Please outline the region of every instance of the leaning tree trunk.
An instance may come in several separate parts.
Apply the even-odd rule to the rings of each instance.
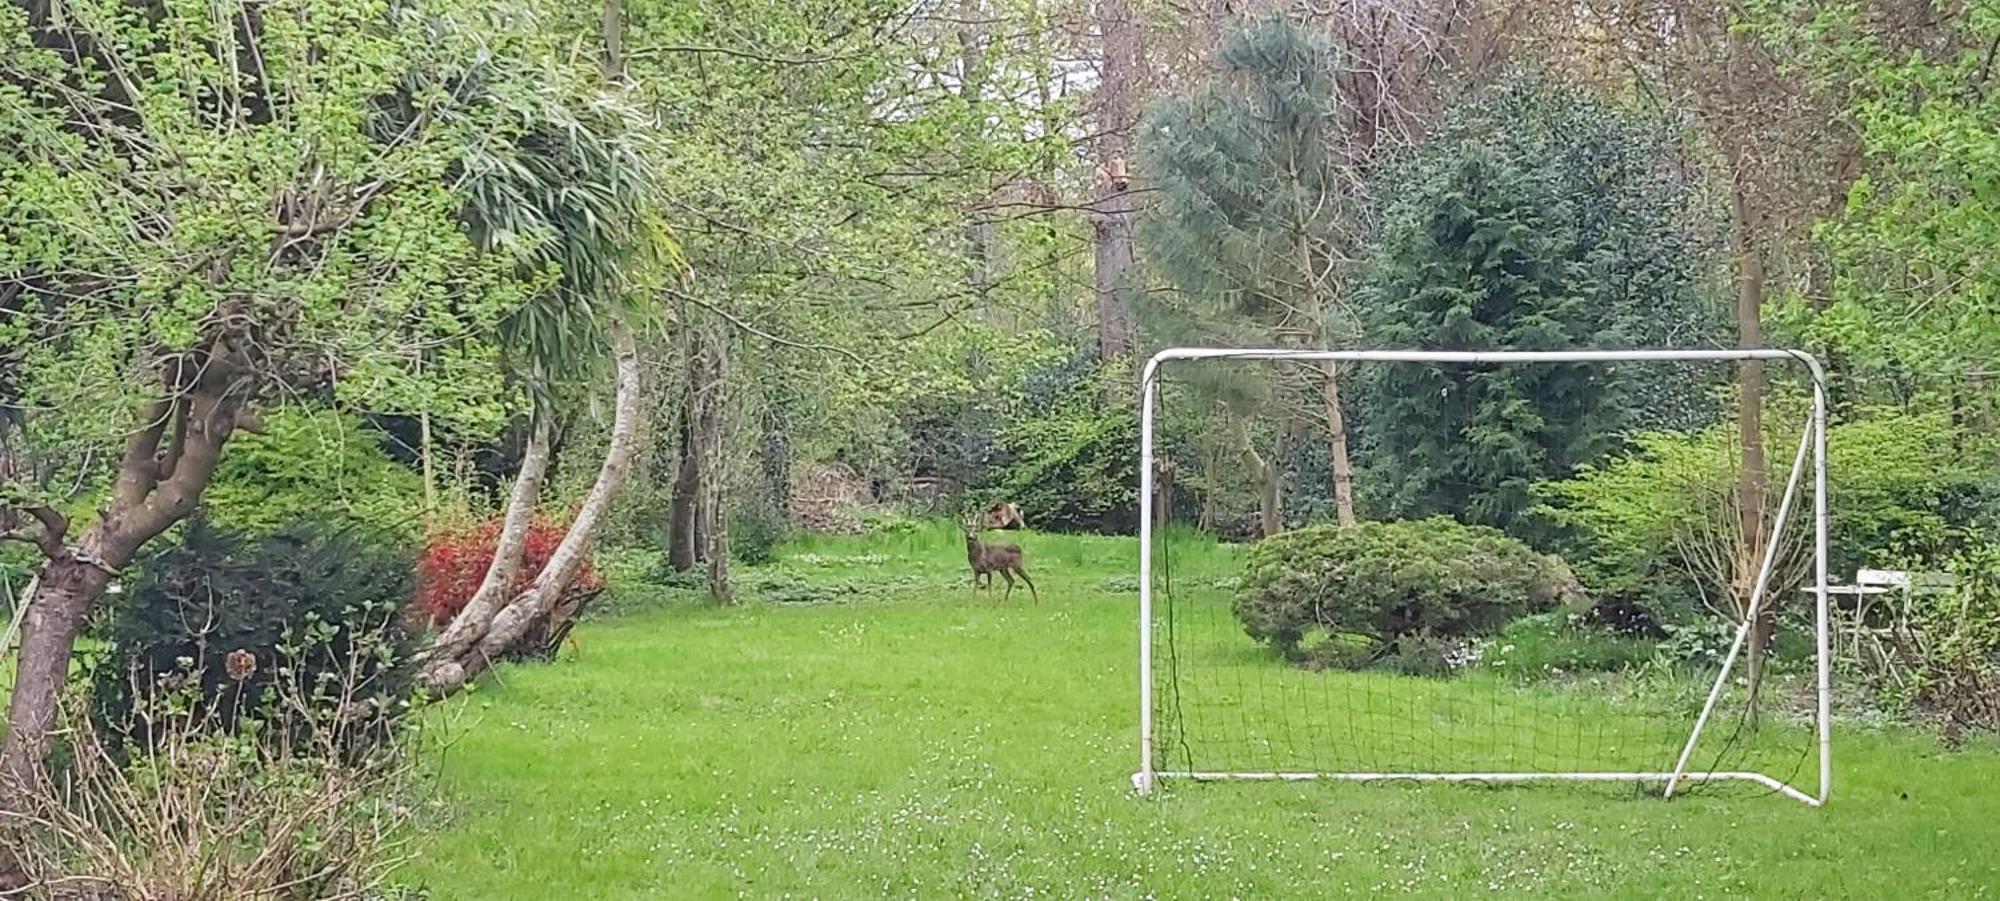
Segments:
[[[1259,500],[1259,519],[1260,537],[1271,537],[1282,530],[1278,467],[1258,454],[1249,436],[1247,429],[1239,419],[1236,424],[1240,458],[1258,490]]]
[[[444,668],[454,665],[483,636],[504,604],[510,599],[550,458],[552,425],[547,415],[538,415],[510,496],[494,555],[478,589],[426,652],[426,682],[437,682],[447,674]]]
[[[237,370],[220,349],[208,352],[200,382],[182,388],[178,397],[148,404],[137,429],[127,440],[111,495],[100,516],[74,546],[66,544],[68,521],[50,509],[36,510],[42,528],[38,543],[45,558],[23,619],[15,685],[9,702],[5,743],[0,746],[0,811],[19,811],[41,773],[78,636],[114,574],[130,563],[140,548],[192,512],[212,477],[224,445],[239,427],[254,427],[243,410],[248,386],[227,374]]]
[[[432,661],[425,675],[426,688],[437,698],[456,692],[514,646],[535,623],[547,617],[561,599],[585,561],[604,514],[623,483],[637,447],[641,377],[635,337],[625,319],[614,313],[607,326],[615,358],[616,382],[613,420],[608,450],[595,481],[564,537],[534,581],[499,610],[473,643],[454,658]]]

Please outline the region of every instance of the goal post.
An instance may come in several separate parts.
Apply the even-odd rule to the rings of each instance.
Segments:
[[[1141,378],[1139,472],[1139,769],[1130,777],[1137,792],[1147,795],[1166,780],[1221,781],[1299,781],[1312,780],[1512,783],[1542,781],[1647,783],[1656,786],[1665,798],[1693,783],[1743,782],[1819,807],[1829,799],[1831,787],[1831,688],[1828,561],[1827,402],[1824,372],[1818,360],[1803,351],[1783,349],[1508,350],[1504,351],[1332,350],[1178,347],[1157,352],[1144,366]],[[1155,614],[1154,586],[1156,416],[1162,367],[1169,363],[1201,364],[1221,361],[1503,365],[1657,363],[1721,364],[1760,361],[1801,365],[1810,381],[1810,408],[1775,517],[1771,521],[1757,578],[1728,650],[1683,741],[1674,741],[1679,753],[1665,755],[1653,766],[1537,770],[1532,767],[1505,767],[1492,771],[1387,767],[1374,771],[1309,768],[1177,768],[1162,765],[1156,753]],[[1811,568],[1804,587],[1813,594],[1810,725],[1801,727],[1817,758],[1817,786],[1804,789],[1779,776],[1749,768],[1693,769],[1692,759],[1741,660],[1769,591],[1783,530],[1800,498],[1802,476],[1809,458],[1811,470]]]

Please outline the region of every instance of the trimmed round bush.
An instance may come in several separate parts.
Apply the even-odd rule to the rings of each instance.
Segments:
[[[1490,527],[1464,525],[1443,516],[1420,520],[1360,523],[1350,527],[1316,526],[1275,535],[1252,549],[1232,606],[1249,635],[1306,668],[1357,668],[1385,662],[1405,671],[1435,673],[1445,667],[1432,660],[1461,639],[1492,634],[1520,616],[1583,603],[1582,589],[1568,566],[1557,557],[1542,554]]]

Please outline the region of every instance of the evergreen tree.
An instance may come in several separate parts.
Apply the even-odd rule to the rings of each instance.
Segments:
[[[1726,316],[1699,291],[1699,272],[1713,237],[1698,230],[1698,181],[1676,158],[1673,124],[1624,116],[1581,91],[1528,77],[1511,80],[1455,109],[1424,145],[1380,180],[1381,224],[1358,304],[1370,345],[1461,350],[1719,346],[1729,335]],[[1537,481],[1566,476],[1633,428],[1702,427],[1721,369],[1653,366],[1452,367],[1399,365],[1371,368],[1362,391],[1368,483],[1382,491],[1386,508],[1399,515],[1454,514],[1477,522],[1515,527]]]
[[[1141,171],[1159,189],[1155,209],[1140,225],[1140,236],[1157,271],[1180,290],[1176,298],[1149,303],[1141,310],[1156,337],[1174,333],[1200,335],[1206,344],[1225,339],[1324,346],[1352,332],[1337,316],[1337,291],[1353,244],[1342,180],[1348,173],[1341,157],[1337,54],[1327,41],[1278,16],[1259,21],[1228,38],[1221,50],[1222,74],[1192,96],[1164,101],[1149,116],[1139,140]],[[1265,531],[1274,528],[1276,464],[1256,452],[1247,419],[1284,420],[1284,444],[1302,420],[1316,420],[1326,434],[1335,482],[1336,507],[1343,523],[1353,521],[1346,435],[1337,374],[1329,363],[1273,393],[1210,383],[1208,395],[1237,421],[1228,431],[1265,497]],[[1247,375],[1247,379],[1270,379],[1269,370]]]
[[[1600,324],[1591,303],[1598,287],[1589,268],[1566,258],[1571,212],[1552,181],[1489,150],[1471,146],[1454,164],[1431,168],[1388,219],[1363,305],[1370,342],[1384,347],[1465,350],[1564,348],[1591,343]],[[1532,485],[1598,454],[1611,438],[1602,370],[1586,365],[1396,365],[1374,368],[1368,435],[1372,460],[1390,509],[1404,516],[1446,511],[1475,522],[1504,526],[1533,504]]]

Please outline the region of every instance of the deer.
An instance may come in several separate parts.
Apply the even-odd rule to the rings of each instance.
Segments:
[[[983,515],[983,527],[987,529],[996,529],[1025,528],[1025,522],[1018,505],[1008,502],[995,502],[987,508]]]
[[[991,574],[998,572],[1005,579],[1006,589],[1003,600],[1010,599],[1016,575],[1026,584],[1035,602],[1039,601],[1038,593],[1023,566],[1023,555],[1019,546],[1011,543],[986,543],[980,539],[980,520],[974,518],[961,523],[966,545],[968,562],[972,571],[975,590],[981,587],[981,577],[985,579],[985,587],[991,589]]]

